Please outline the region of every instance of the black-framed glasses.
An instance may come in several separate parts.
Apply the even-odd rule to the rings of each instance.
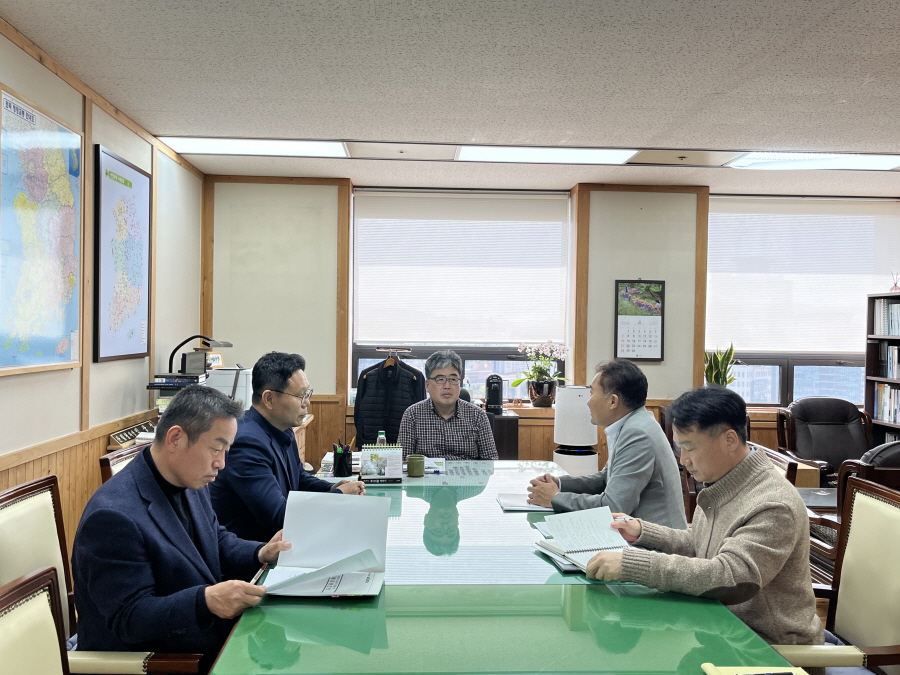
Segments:
[[[460,384],[461,378],[454,376],[439,376],[432,378],[428,378],[435,382],[438,386],[442,386],[446,383],[452,386],[456,386]]]
[[[292,394],[284,391],[278,390],[269,390],[276,393],[280,393],[300,399],[302,403],[308,403],[313,393],[313,388],[308,388],[302,395]]]

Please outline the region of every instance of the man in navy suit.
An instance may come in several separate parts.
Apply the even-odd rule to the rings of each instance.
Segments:
[[[212,504],[222,525],[242,538],[266,541],[282,528],[289,491],[339,492],[346,494],[364,494],[364,483],[356,481],[341,481],[335,484],[319,479],[305,471],[300,461],[298,448],[292,427],[301,425],[312,391],[304,371],[306,364],[303,356],[271,351],[259,359],[252,370],[253,404],[240,421],[237,436],[229,454],[227,467],[210,487]]]
[[[229,621],[260,601],[266,589],[246,582],[263,562],[275,562],[280,551],[291,547],[278,533],[266,544],[242,540],[218,524],[206,487],[224,466],[226,454],[235,437],[241,406],[214,389],[193,384],[177,394],[161,418],[152,445],[144,450],[123,470],[98,489],[87,504],[76,533],[72,557],[75,585],[75,603],[79,614],[78,645],[81,649],[103,651],[148,651],[214,654],[221,648],[233,622]]]

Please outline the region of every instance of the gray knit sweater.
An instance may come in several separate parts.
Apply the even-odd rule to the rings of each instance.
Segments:
[[[765,640],[774,644],[821,644],[823,640],[822,624],[816,615],[809,566],[809,531],[806,510],[797,490],[778,472],[764,453],[756,451],[750,454],[723,477],[699,493],[691,530],[677,530],[642,521],[643,531],[636,544],[653,550],[626,549],[623,555],[622,580],[636,582],[664,591],[673,591],[720,600]]]

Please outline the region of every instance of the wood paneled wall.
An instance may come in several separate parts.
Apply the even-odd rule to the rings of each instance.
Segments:
[[[345,443],[349,443],[352,436],[347,437],[345,422],[346,410],[345,397],[341,395],[317,395],[313,394],[308,411],[314,415],[314,420],[307,429],[306,436],[305,461],[311,464],[316,471],[320,468],[322,458],[340,438]]]
[[[109,434],[147,419],[156,419],[155,411],[147,411],[63,439],[0,457],[0,491],[49,475],[54,475],[58,477],[68,551],[71,555],[75,532],[85,506],[94,492],[101,484],[99,458],[108,452]],[[69,446],[63,442],[68,439],[73,442]]]

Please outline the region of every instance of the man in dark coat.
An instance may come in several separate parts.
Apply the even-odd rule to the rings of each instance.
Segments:
[[[289,491],[339,492],[346,494],[364,494],[364,483],[357,481],[343,481],[333,484],[311,475],[302,466],[296,441],[292,428],[302,423],[312,391],[304,371],[306,364],[302,355],[270,352],[259,359],[252,371],[253,398],[251,407],[240,421],[237,436],[229,454],[228,465],[210,489],[212,504],[221,523],[230,531],[245,539],[267,540],[282,527]]]
[[[268,544],[242,540],[218,525],[206,488],[225,464],[226,453],[234,438],[241,406],[212,388],[194,385],[178,392],[161,418],[153,444],[136,457],[126,468],[99,488],[87,504],[76,534],[72,557],[75,586],[75,602],[79,616],[78,635],[79,649],[102,651],[140,651],[214,653],[220,649],[232,625],[231,619],[260,601],[266,589],[247,582],[263,562],[275,562],[279,551],[290,548],[278,532]]]

